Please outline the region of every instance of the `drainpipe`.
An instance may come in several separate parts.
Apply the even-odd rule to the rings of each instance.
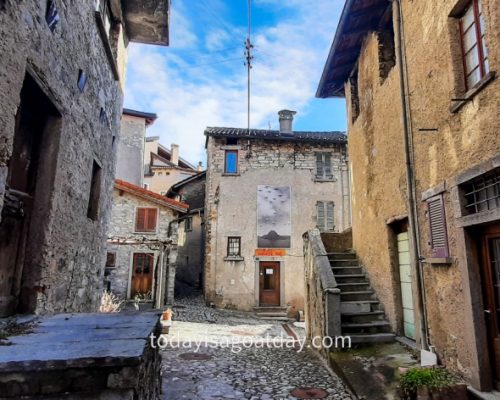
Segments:
[[[396,7],[394,28],[395,34],[395,44],[396,48],[400,82],[400,94],[403,116],[402,120],[404,133],[404,142],[406,169],[406,176],[408,197],[409,223],[412,238],[411,243],[412,249],[415,256],[415,262],[417,274],[417,284],[419,295],[419,301],[418,306],[420,317],[421,343],[422,349],[427,350],[431,348],[429,341],[425,286],[423,270],[418,222],[418,212],[416,200],[416,188],[413,149],[412,127],[409,102],[408,78],[407,74],[404,42],[404,31],[402,9],[400,0],[391,0]]]

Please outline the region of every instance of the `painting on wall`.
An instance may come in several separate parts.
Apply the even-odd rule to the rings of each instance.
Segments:
[[[257,222],[258,248],[291,248],[291,194],[290,187],[286,186],[279,186],[259,185],[257,195]]]

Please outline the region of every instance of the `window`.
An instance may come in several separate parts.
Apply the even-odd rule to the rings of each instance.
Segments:
[[[358,71],[356,70],[353,75],[349,78],[350,90],[351,115],[351,123],[354,123],[357,119],[360,113],[360,103],[358,89]]]
[[[321,152],[316,154],[316,178],[324,180],[333,180],[332,168],[331,153]]]
[[[378,39],[379,67],[379,75],[382,83],[383,83],[396,63],[395,47],[394,32],[392,18],[389,18],[386,22],[384,26],[377,32]],[[390,4],[388,7],[392,7]]]
[[[93,163],[91,181],[89,199],[87,213],[87,217],[95,221],[98,217],[99,205],[100,194],[101,184],[101,176],[102,170],[98,163],[94,159]]]
[[[107,255],[105,267],[108,268],[114,268],[116,265],[116,253],[112,252],[108,252]]]
[[[498,208],[500,208],[500,167],[497,168],[462,185],[462,189],[464,192],[466,214],[473,214]]]
[[[185,219],[185,231],[192,231],[192,217],[189,217]]]
[[[137,208],[136,215],[135,232],[155,232],[157,223],[157,216],[158,210],[155,208]]]
[[[98,0],[97,10],[100,14],[105,32],[108,37],[109,37],[110,31],[112,26],[111,19],[111,15],[108,0]]]
[[[227,174],[237,174],[238,172],[238,151],[236,150],[226,150],[225,153],[225,162],[224,173]]]
[[[238,139],[236,138],[226,138],[226,144],[229,145],[237,145],[238,143]]]
[[[317,211],[317,226],[320,231],[334,231],[335,228],[334,223],[334,202],[328,201],[320,201],[316,203]]]
[[[446,220],[443,197],[442,195],[438,195],[427,200],[428,209],[427,211],[430,229],[430,237],[429,244],[431,248],[432,257],[439,258],[445,258],[449,256],[447,231]]]
[[[482,13],[481,0],[473,0],[460,18],[460,30],[466,90],[473,88],[489,71],[489,64],[488,51],[485,38],[485,24],[484,17]]]
[[[228,241],[227,256],[230,257],[240,257],[241,255],[241,237],[228,237]]]

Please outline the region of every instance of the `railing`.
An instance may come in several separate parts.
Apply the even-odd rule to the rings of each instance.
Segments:
[[[305,281],[306,297],[305,301],[306,325],[307,338],[311,340],[315,337],[321,337],[328,336],[334,338],[341,335],[340,292],[333,274],[326,250],[321,238],[321,235],[318,229],[314,229],[303,234],[304,244]]]

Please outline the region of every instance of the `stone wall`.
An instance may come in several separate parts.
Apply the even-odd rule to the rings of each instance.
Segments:
[[[257,269],[259,261],[276,261],[282,264],[282,305],[287,307],[291,316],[304,307],[304,274],[302,234],[316,225],[316,201],[331,201],[335,203],[334,216],[336,230],[342,230],[349,226],[349,194],[344,183],[348,182],[348,169],[345,160],[345,145],[338,144],[327,146],[299,143],[252,140],[242,140],[239,149],[239,176],[224,176],[223,171],[224,165],[225,139],[208,137],[208,160],[205,216],[206,232],[205,261],[205,294],[208,300],[224,307],[234,307],[248,311],[259,304],[258,295],[259,290]],[[257,245],[257,185],[291,186],[292,206],[291,216],[292,226],[291,248],[287,249],[284,257],[255,256]],[[322,182],[315,180],[315,151],[331,151],[334,181]],[[241,236],[242,260],[227,260],[227,236]]]
[[[122,103],[122,95],[119,82],[113,76],[97,26],[92,1],[56,1],[60,21],[52,33],[45,20],[47,1],[22,1],[6,0],[0,4],[0,134],[0,193],[3,193],[7,180],[8,163],[12,152],[17,114],[20,106],[20,94],[27,71],[61,116],[48,126],[47,139],[51,143],[43,154],[44,174],[35,190],[35,206],[31,221],[21,282],[14,289],[15,294],[22,292],[21,299],[25,309],[38,312],[85,311],[94,310],[99,303],[104,269],[105,236],[110,213],[115,154],[113,140],[118,134]],[[93,160],[101,166],[102,172],[97,221],[87,218]],[[89,76],[83,93],[76,87],[80,68]]]
[[[117,149],[116,172],[115,177],[141,187],[143,186],[143,176],[144,144],[146,129],[146,123],[145,119],[124,114],[122,115],[120,133]]]
[[[116,188],[113,192],[113,200],[112,217],[108,236],[109,240],[108,251],[116,254],[115,268],[107,268],[107,278],[111,283],[111,291],[122,299],[130,299],[130,286],[132,274],[132,259],[134,253],[150,252],[155,254],[154,265],[156,266],[162,250],[159,244],[139,244],[143,239],[149,241],[160,241],[164,242],[171,241],[164,256],[164,275],[161,282],[153,281],[153,288],[158,288],[166,282],[174,285],[167,275],[169,270],[173,270],[175,275],[177,252],[177,221],[178,213],[172,209],[125,192],[121,193]],[[159,208],[157,232],[153,233],[135,233],[136,207]],[[136,241],[136,244],[125,245],[121,244],[114,244],[110,241],[117,240],[123,240]],[[171,292],[174,288],[167,285],[166,289],[168,296],[172,296]],[[153,276],[157,277],[158,273]]]

